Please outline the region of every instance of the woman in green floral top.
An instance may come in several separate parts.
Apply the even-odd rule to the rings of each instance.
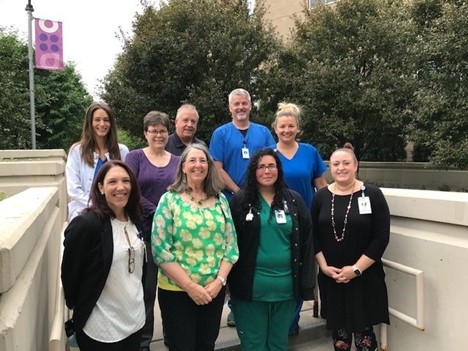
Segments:
[[[160,267],[158,282],[158,299],[169,345],[169,350],[214,350],[216,340],[218,335],[225,294],[225,286],[228,274],[239,256],[235,230],[228,202],[220,191],[224,187],[206,147],[199,144],[194,144],[185,150],[181,157],[175,182],[169,187],[169,191],[162,196],[154,216],[152,238],[152,249],[155,261]]]

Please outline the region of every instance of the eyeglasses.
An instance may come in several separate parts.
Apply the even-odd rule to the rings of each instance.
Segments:
[[[131,275],[134,272],[135,268],[135,250],[133,246],[130,243],[129,237],[126,226],[124,228],[124,232],[127,242],[129,246],[127,250],[128,252],[128,271]]]
[[[191,165],[195,165],[197,162],[203,165],[207,164],[208,162],[208,160],[203,158],[195,159],[197,158],[192,158],[185,161],[185,162]]]
[[[147,130],[147,133],[154,135],[159,135],[163,136],[167,134],[169,132],[166,130]]]
[[[263,172],[267,169],[270,171],[272,170],[276,170],[277,169],[277,165],[275,164],[267,164],[269,165],[260,164],[262,165],[258,165],[256,169]]]
[[[134,272],[135,268],[135,250],[132,245],[131,247],[128,248],[128,271],[131,275]]]

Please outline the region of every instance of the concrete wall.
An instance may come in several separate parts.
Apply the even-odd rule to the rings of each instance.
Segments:
[[[66,154],[64,150],[0,150],[0,191],[7,196],[0,204],[0,351],[26,350],[30,351],[65,350],[63,323],[65,307],[59,277],[62,243],[61,235],[67,216],[67,197],[65,175]]]
[[[61,235],[65,219],[60,208],[60,193],[58,187],[45,187],[29,188],[0,202],[0,351],[26,350],[31,351],[43,351],[49,349],[49,340],[54,330],[54,340],[50,343],[56,346],[55,350],[64,350],[65,346],[63,333],[64,305],[60,287],[59,271],[61,256]]]
[[[468,322],[468,306],[466,302],[468,290],[468,281],[465,276],[468,269],[468,193],[461,193],[399,189],[383,189],[391,210],[391,239],[384,258],[424,272],[424,316],[425,327],[422,331],[396,318],[391,317],[391,324],[388,328],[388,350],[393,351],[410,350],[414,351],[433,350],[455,351],[463,348]],[[390,306],[413,317],[416,317],[415,280],[392,269],[386,269]]]
[[[7,197],[20,192],[32,186],[54,186],[58,188],[58,192],[61,216],[66,216],[67,210],[67,196],[65,174],[65,167],[67,155],[65,151],[56,149],[57,150],[0,150],[0,192],[4,193]]]
[[[288,40],[290,37],[290,29],[294,27],[294,23],[293,16],[302,16],[303,5],[304,7],[307,0],[266,0],[265,2],[267,10],[266,17],[269,21],[271,21],[277,32],[279,36],[284,40]]]
[[[366,182],[370,182],[381,187],[401,188],[425,190],[440,190],[449,191],[468,192],[468,170],[442,170],[436,169],[428,163],[420,162],[367,162],[363,161],[359,163],[359,178]],[[329,182],[333,182],[328,171],[325,176]]]

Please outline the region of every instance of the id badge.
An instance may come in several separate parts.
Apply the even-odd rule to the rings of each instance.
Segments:
[[[369,197],[365,196],[367,197],[358,197],[358,201],[359,211],[360,214],[370,214],[372,213],[370,200]]]
[[[276,220],[278,224],[285,224],[286,222],[286,218],[284,210],[275,210],[275,214]]]
[[[247,147],[243,147],[242,150],[242,158],[245,159],[250,159],[249,150]]]

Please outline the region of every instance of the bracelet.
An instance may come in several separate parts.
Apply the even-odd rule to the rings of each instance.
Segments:
[[[221,276],[218,275],[216,278],[220,280],[222,284],[222,286],[226,286],[226,282],[227,283],[225,278]]]

